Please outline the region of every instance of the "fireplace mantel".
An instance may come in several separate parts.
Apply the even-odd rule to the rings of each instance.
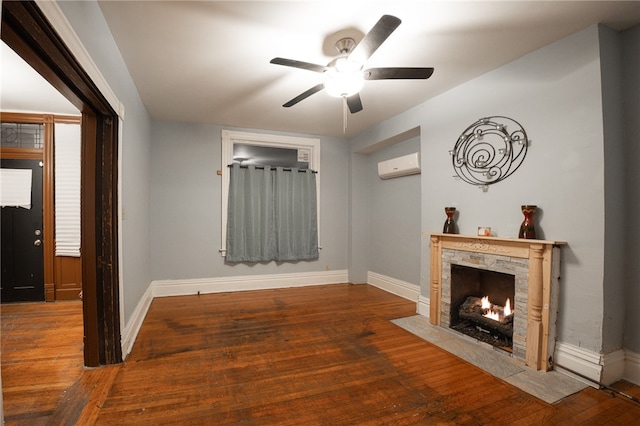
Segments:
[[[472,236],[453,234],[435,234],[431,235],[430,323],[441,326],[442,268],[442,251],[446,249],[528,260],[528,287],[527,320],[525,342],[525,361],[526,365],[537,370],[549,371],[552,367],[552,347],[549,341],[555,338],[555,324],[550,324],[556,315],[551,316],[552,287],[555,283],[557,293],[557,265],[554,269],[554,261],[559,262],[556,248],[566,244],[565,242],[556,241]]]

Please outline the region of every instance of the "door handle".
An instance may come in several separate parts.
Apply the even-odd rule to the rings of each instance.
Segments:
[[[41,246],[42,242],[40,239],[38,239],[34,241],[34,246]]]

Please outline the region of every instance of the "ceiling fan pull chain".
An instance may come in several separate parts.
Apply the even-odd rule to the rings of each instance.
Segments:
[[[347,98],[346,96],[342,96],[343,100],[343,134],[346,134],[347,124],[347,120],[348,116],[347,111],[348,106],[347,103]]]

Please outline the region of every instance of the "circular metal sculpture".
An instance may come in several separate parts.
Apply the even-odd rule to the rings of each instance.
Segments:
[[[453,167],[458,177],[467,183],[478,186],[486,191],[489,185],[499,182],[512,174],[520,167],[527,153],[528,143],[527,135],[523,127],[516,121],[507,117],[499,116],[493,116],[480,119],[465,129],[457,141],[453,150],[448,152],[452,157]]]

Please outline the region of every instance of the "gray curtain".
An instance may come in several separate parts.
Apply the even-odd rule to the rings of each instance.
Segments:
[[[296,261],[318,258],[316,176],[311,170],[301,171],[295,168],[285,171],[281,166],[273,170],[269,167],[257,168],[253,166],[241,167],[236,162],[230,169],[230,181],[228,207],[226,262]]]

